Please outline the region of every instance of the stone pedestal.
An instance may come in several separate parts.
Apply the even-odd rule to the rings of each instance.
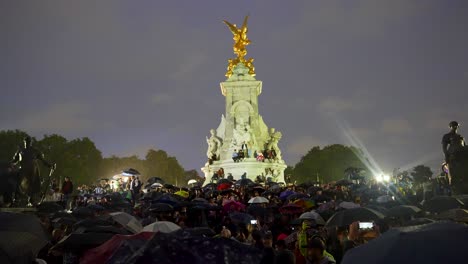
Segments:
[[[284,182],[284,170],[286,166],[281,156],[281,152],[278,146],[278,142],[281,138],[282,134],[273,128],[268,128],[259,112],[258,101],[258,97],[262,91],[262,82],[257,80],[248,73],[248,68],[241,63],[235,66],[231,76],[224,82],[220,84],[222,93],[226,99],[225,115],[222,115],[220,124],[217,129],[211,131],[211,137],[207,139],[208,147],[207,158],[215,158],[211,164],[206,163],[202,169],[206,178],[205,184],[209,183],[211,178],[220,168],[224,169],[225,175],[232,174],[235,179],[239,179],[243,173],[247,173],[248,178],[254,179],[259,175],[271,176],[275,181]],[[276,153],[275,158],[264,162],[258,162],[255,158],[249,158],[239,162],[232,161],[232,154],[246,147],[250,150],[252,157],[254,152],[263,152],[266,150],[272,151]]]

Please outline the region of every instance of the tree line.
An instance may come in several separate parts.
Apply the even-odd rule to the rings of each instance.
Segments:
[[[291,175],[291,180],[296,183],[313,182],[318,182],[325,183],[339,180],[345,178],[347,170],[356,168],[361,169],[361,176],[367,178],[375,176],[371,175],[371,171],[366,164],[369,164],[362,150],[352,146],[346,146],[339,144],[333,144],[322,148],[315,146],[306,153],[295,166],[290,166],[285,170],[285,175]],[[430,168],[424,165],[418,165],[408,171],[404,171],[398,172],[399,175],[410,176],[416,184],[422,183],[434,174]]]
[[[110,178],[114,175],[119,174],[124,168],[136,168],[142,175],[143,182],[150,177],[159,177],[169,183],[181,186],[185,186],[189,179],[198,177],[198,174],[193,170],[186,172],[175,157],[170,156],[163,150],[159,150],[149,149],[144,159],[142,159],[137,156],[121,157],[115,156],[107,157],[103,157],[101,152],[96,146],[92,140],[86,137],[69,140],[60,135],[54,134],[50,135],[46,135],[41,139],[37,139],[33,137],[33,146],[42,152],[47,160],[58,164],[52,176],[58,179],[68,176],[77,184],[93,184],[103,178]],[[0,132],[0,161],[5,162],[10,161],[25,137],[29,135],[26,132],[18,130],[4,130]],[[50,171],[41,165],[42,177]]]

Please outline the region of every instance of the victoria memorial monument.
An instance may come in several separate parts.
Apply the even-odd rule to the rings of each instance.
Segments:
[[[282,136],[281,132],[267,126],[259,112],[258,96],[262,93],[262,82],[255,79],[255,69],[253,65],[253,58],[245,58],[247,53],[246,46],[251,42],[247,37],[247,16],[240,28],[233,24],[223,21],[229,28],[233,35],[234,43],[233,48],[236,58],[228,60],[228,66],[226,74],[227,79],[219,84],[226,103],[225,112],[222,116],[218,128],[210,130],[210,135],[207,139],[208,147],[206,154],[208,161],[202,169],[206,177],[205,184],[211,183],[211,177],[221,170],[225,177],[231,175],[237,180],[243,176],[253,180],[262,175],[265,179],[277,182],[284,182],[284,172],[286,165],[282,157],[278,144]]]

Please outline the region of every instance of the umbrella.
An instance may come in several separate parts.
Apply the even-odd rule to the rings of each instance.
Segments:
[[[168,212],[172,212],[174,210],[172,206],[166,203],[155,203],[150,206],[149,211],[159,213]]]
[[[464,206],[463,202],[462,202],[458,199],[454,197],[446,196],[437,196],[424,203],[424,208],[428,211],[438,213],[446,211],[451,209],[460,208]]]
[[[349,180],[345,179],[342,179],[338,181],[334,184],[337,186],[348,186],[353,184],[353,182]]]
[[[440,219],[447,219],[459,222],[468,222],[468,210],[459,208],[455,209],[451,209],[447,211],[441,213],[436,216],[435,218]]]
[[[149,178],[146,182],[148,183],[146,184],[150,184],[159,183],[163,185],[164,183],[165,185],[165,181],[162,179],[158,177],[153,177]]]
[[[298,199],[309,198],[310,198],[307,194],[299,193],[296,193],[289,195],[287,198],[288,201],[293,201]]]
[[[53,213],[64,210],[63,206],[60,205],[56,202],[42,202],[37,208],[37,212],[42,213]]]
[[[384,196],[380,196],[376,199],[377,203],[385,203],[392,202],[393,200],[391,196],[387,195],[382,195]]]
[[[165,203],[169,204],[173,206],[175,206],[180,203],[180,196],[175,195],[167,193],[163,193],[159,198],[155,199],[156,202],[161,203]]]
[[[287,204],[279,209],[280,213],[283,214],[289,215],[302,213],[303,212],[303,208],[302,207],[295,204]]]
[[[73,229],[77,229],[81,227],[85,227],[102,226],[112,226],[112,222],[107,219],[103,218],[97,218],[93,219],[86,219],[76,222],[73,227],[75,228]],[[110,218],[109,216],[108,218]]]
[[[143,263],[152,263],[156,261],[160,264],[185,263],[201,263],[205,264],[226,263],[260,263],[262,258],[262,251],[255,248],[249,245],[245,245],[234,240],[222,238],[211,238],[199,236],[194,236],[187,232],[179,233],[183,231],[178,231],[171,233],[158,233],[136,253],[131,255],[128,254],[116,255],[107,263],[124,263],[128,264]]]
[[[189,193],[186,191],[181,190],[181,191],[176,192],[173,194],[180,196],[184,198],[188,198],[189,197]]]
[[[219,179],[217,182],[218,186],[220,184],[226,183],[229,184],[233,184],[232,183],[230,180],[226,179]]]
[[[199,181],[193,179],[188,181],[188,185],[195,184],[199,183],[197,182]]]
[[[285,190],[287,191],[282,192],[279,197],[280,199],[285,200],[291,195],[296,193],[295,192],[290,190]]]
[[[92,209],[85,207],[79,207],[74,209],[73,209],[72,213],[71,213],[74,217],[83,219],[88,218],[94,216],[94,213]]]
[[[352,202],[348,202],[344,201],[345,202],[341,202],[338,206],[344,209],[348,209],[357,208],[361,206],[358,204],[356,204]]]
[[[32,263],[41,249],[48,243],[49,239],[38,218],[33,215],[16,213],[0,212],[0,252],[5,255],[5,257],[16,261],[13,263]]]
[[[327,227],[334,226],[342,227],[347,226],[354,222],[359,221],[363,222],[368,221],[375,221],[384,218],[384,215],[378,212],[368,208],[358,207],[360,208],[354,208],[340,211],[336,213],[327,221],[326,225]]]
[[[202,198],[196,198],[191,201],[193,203],[208,203],[208,201],[206,199]]]
[[[421,209],[415,206],[405,205],[401,205],[393,207],[386,212],[386,215],[389,217],[409,217],[421,212]]]
[[[92,210],[92,211],[96,211],[98,212],[103,211],[106,209],[103,206],[94,204],[90,204],[86,206],[88,208]]]
[[[263,197],[262,197],[258,196],[260,197],[255,197],[250,199],[248,202],[250,204],[254,204],[269,203],[269,200]]]
[[[416,219],[412,219],[403,223],[402,226],[405,227],[412,226],[421,225],[433,223],[435,222],[434,220],[427,218],[414,218]]]
[[[50,249],[52,251],[61,251],[63,252],[67,251],[74,252],[78,252],[99,246],[113,237],[116,233],[98,233],[100,232],[94,233],[73,233],[67,236],[66,236]]]
[[[226,190],[231,188],[231,184],[227,183],[221,183],[223,184],[219,184],[217,187],[218,192],[219,191]]]
[[[466,243],[466,237],[468,237],[468,227],[459,224],[447,222],[429,224],[390,230],[379,237],[349,251],[345,255],[342,264],[365,263],[376,263],[380,264],[395,263],[423,263],[427,264],[438,263],[466,263],[466,256],[464,252],[468,252],[468,243]]]
[[[143,231],[152,232],[157,232],[168,233],[181,229],[180,226],[177,225],[171,222],[165,221],[159,221],[146,226],[143,229]]]
[[[239,202],[231,200],[232,201],[230,201],[223,205],[223,210],[226,212],[239,211],[244,209],[245,207],[245,205]]]
[[[234,212],[229,215],[230,219],[235,223],[251,224],[251,220],[255,220],[255,219],[252,215],[244,213]]]
[[[155,234],[151,232],[142,232],[134,235],[116,235],[114,236],[103,244],[95,248],[89,250],[84,253],[82,258],[80,259],[80,263],[85,264],[103,263],[107,263],[110,258],[114,255],[120,250],[124,250],[128,255],[135,252],[144,245],[145,242],[151,239]],[[129,246],[131,247],[131,250],[128,250]]]
[[[324,220],[318,213],[314,211],[310,211],[310,212],[303,213],[299,218],[299,219],[304,220],[313,220],[318,225],[324,225],[326,224]]]
[[[258,204],[252,204],[247,208],[247,212],[252,215],[254,216],[261,217],[265,216],[267,209]]]
[[[163,184],[162,184],[158,182],[154,182],[156,183],[153,183],[149,186],[152,188],[159,188],[163,187]]]
[[[122,175],[127,176],[133,176],[140,175],[140,172],[133,168],[129,168],[127,169],[126,169],[122,171]]]
[[[180,229],[176,231],[175,231],[172,233],[178,237],[212,237],[216,235],[216,234],[211,228],[205,227],[196,227],[194,228],[190,228]]]
[[[236,181],[235,185],[238,186],[242,187],[254,184],[255,183],[251,180],[246,178],[247,179],[243,179]]]
[[[112,219],[121,225],[125,228],[135,233],[137,233],[141,231],[142,230],[142,226],[138,220],[133,216],[124,212],[114,212],[116,213],[112,213],[108,214],[112,217]]]
[[[315,201],[311,199],[303,198],[301,199],[295,200],[293,203],[300,206],[305,209],[310,209],[316,206]]]

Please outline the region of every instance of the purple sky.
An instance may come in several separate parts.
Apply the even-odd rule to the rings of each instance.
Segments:
[[[406,168],[421,163],[434,165],[441,161],[440,139],[452,118],[468,125],[468,1],[411,1],[405,0],[369,1],[271,1],[116,1],[1,1],[0,6],[0,75],[0,129],[22,129],[36,136],[58,133],[70,138],[89,136],[106,155],[143,155],[148,148],[160,148],[177,157],[186,169],[199,168],[205,163],[206,140],[210,128],[216,128],[224,109],[224,98],[220,93],[219,82],[223,81],[228,58],[232,58],[232,36],[221,19],[240,24],[245,14],[250,14],[249,37],[253,42],[248,48],[249,56],[254,57],[258,80],[263,80],[263,92],[260,98],[260,112],[268,126],[274,127],[283,132],[282,148],[286,162],[293,165],[311,146],[335,143],[356,144],[365,147],[381,168],[388,171],[395,167]],[[461,133],[468,137],[468,132],[462,127]]]

